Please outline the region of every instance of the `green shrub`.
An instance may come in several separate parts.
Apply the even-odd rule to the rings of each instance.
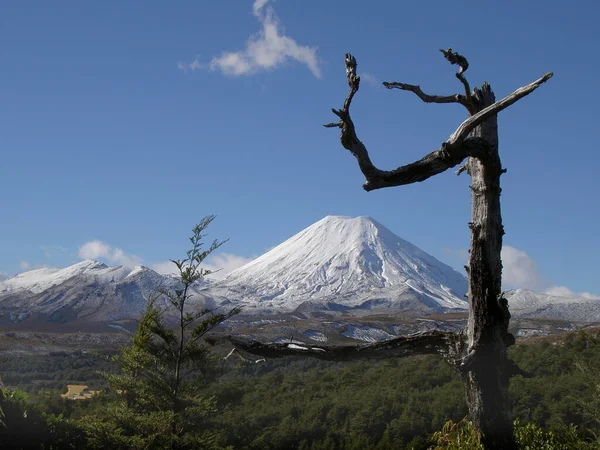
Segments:
[[[473,423],[465,418],[459,422],[448,421],[444,426],[441,431],[435,432],[432,437],[434,444],[433,450],[484,450],[482,442],[482,434],[474,428]]]
[[[515,439],[520,450],[592,450],[593,447],[579,438],[577,431],[576,426],[572,425],[559,427],[553,430],[544,430],[537,425],[532,423],[523,425],[517,420],[515,423]]]

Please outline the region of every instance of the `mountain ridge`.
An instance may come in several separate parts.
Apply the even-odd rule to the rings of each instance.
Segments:
[[[242,305],[244,316],[290,313],[305,317],[328,317],[332,315],[359,315],[380,314],[418,317],[455,311],[466,312],[468,304],[464,297],[467,287],[467,279],[455,270],[396,235],[382,224],[369,217],[326,216],[247,264],[233,271],[220,281],[203,280],[193,285],[192,308],[228,308]],[[63,269],[51,268],[35,269],[0,281],[0,324],[31,323],[42,321],[61,324],[74,323],[117,323],[139,319],[148,301],[160,288],[177,289],[181,283],[171,275],[163,275],[145,266],[126,267],[120,266],[112,267],[94,260],[85,260]],[[585,322],[600,321],[600,300],[591,298],[561,297],[519,289],[506,293],[513,317],[560,319]],[[163,297],[158,303],[166,308],[168,303]]]

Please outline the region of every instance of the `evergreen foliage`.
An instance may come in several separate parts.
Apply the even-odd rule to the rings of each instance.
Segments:
[[[0,397],[0,407],[5,413],[4,426],[0,425],[0,448],[195,448],[276,449],[359,449],[372,448],[378,450],[476,448],[477,440],[468,422],[461,420],[467,413],[464,403],[462,386],[456,374],[441,358],[429,356],[390,360],[380,363],[361,362],[346,364],[299,358],[276,360],[230,368],[228,373],[209,384],[203,377],[187,380],[196,386],[194,400],[202,403],[181,422],[182,435],[173,433],[174,413],[166,408],[151,407],[144,398],[133,398],[131,407],[127,405],[126,396],[110,392],[82,401],[60,399],[58,391],[42,391],[34,396],[5,390]],[[600,425],[596,421],[600,408],[594,396],[600,384],[600,349],[598,335],[579,332],[531,343],[518,344],[511,349],[511,357],[531,374],[531,378],[512,377],[511,394],[516,422],[516,438],[520,449],[564,450],[592,450],[600,447],[596,437],[600,431]],[[159,396],[154,391],[145,397]]]
[[[0,355],[0,375],[5,386],[10,386],[34,395],[42,389],[60,390],[65,389],[67,384],[87,384],[92,391],[108,387],[105,379],[98,372],[113,372],[117,369],[110,357],[114,355],[114,351],[87,352],[79,350],[74,352],[58,351],[53,351],[47,354],[14,354]]]
[[[31,393],[6,389],[0,389],[0,449],[153,449],[176,448],[222,449],[287,449],[320,450],[373,448],[377,450],[480,449],[481,438],[464,418],[467,414],[462,385],[456,372],[439,357],[433,356],[393,359],[382,362],[335,363],[303,358],[274,359],[258,364],[231,365],[230,361],[214,364],[216,360],[202,342],[206,333],[232,313],[199,316],[192,322],[187,314],[185,284],[183,280],[181,293],[172,293],[171,307],[179,318],[178,328],[167,327],[166,314],[150,301],[131,346],[124,348],[106,364],[107,359],[80,352],[53,355],[45,360],[37,355],[7,361],[0,369],[0,376],[17,373],[20,363],[32,377],[48,363],[57,379],[71,380],[73,368],[85,368],[87,375],[95,367],[102,369],[112,390],[79,402],[60,398],[60,391],[43,389],[37,392],[29,385]],[[521,342],[510,349],[510,356],[530,377],[516,376],[511,379],[510,389],[518,448],[524,450],[592,450],[600,447],[600,336],[590,331]],[[200,250],[195,246],[181,266],[184,271]],[[193,270],[187,280],[194,280]]]
[[[72,424],[65,420],[62,415],[49,414],[41,408],[30,402],[27,394],[22,391],[1,389],[0,394],[0,408],[1,412],[0,431],[0,448],[5,449],[72,449],[83,448],[84,441],[80,431]]]
[[[470,421],[464,419],[459,422],[448,421],[441,430],[434,433],[432,439],[434,443],[432,450],[485,450],[482,443],[482,434],[476,430]]]
[[[215,240],[207,249],[203,249],[204,230],[214,220],[214,216],[207,216],[194,228],[191,239],[192,247],[187,253],[187,257],[181,260],[172,260],[179,272],[181,288],[174,291],[161,291],[160,295],[165,297],[177,317],[175,330],[166,320],[165,311],[159,308],[155,299],[151,300],[139,324],[131,346],[123,348],[112,360],[120,368],[120,373],[104,373],[105,377],[112,391],[118,394],[117,399],[101,410],[96,417],[104,420],[83,418],[81,425],[89,439],[90,448],[188,448],[214,448],[210,433],[203,429],[203,424],[215,410],[215,402],[208,396],[202,396],[201,391],[205,386],[213,360],[203,338],[216,326],[238,312],[236,308],[220,315],[206,309],[193,312],[189,311],[188,303],[192,295],[191,285],[211,272],[200,267],[205,258],[224,243]]]

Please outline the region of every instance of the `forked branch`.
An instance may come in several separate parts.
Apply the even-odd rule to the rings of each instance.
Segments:
[[[474,128],[492,116],[505,109],[524,97],[531,93],[553,76],[553,72],[548,72],[538,79],[529,84],[518,89],[511,94],[498,101],[465,120],[449,138],[447,142],[459,142],[467,137]]]
[[[463,83],[465,90],[465,95],[456,94],[447,96],[431,95],[425,94],[418,85],[414,85],[398,82],[383,82],[384,86],[389,89],[399,89],[412,92],[416,95],[423,101],[427,103],[459,103],[466,107],[466,108],[471,115],[475,110],[475,106],[471,94],[469,84],[463,74],[468,68],[468,63],[465,57],[455,52],[450,48],[447,50],[440,50],[451,64],[459,64],[460,68],[456,75],[459,80]]]
[[[539,79],[519,89],[506,97],[465,120],[441,147],[415,162],[400,167],[391,171],[383,171],[374,166],[364,145],[357,137],[354,125],[350,115],[350,106],[353,98],[359,88],[360,78],[356,72],[357,61],[351,54],[347,54],[345,59],[347,80],[350,87],[350,91],[341,110],[331,109],[341,120],[323,126],[328,127],[338,127],[342,129],[340,137],[342,145],[354,155],[366,180],[363,187],[366,191],[387,187],[403,185],[423,181],[430,177],[457,165],[467,157],[475,157],[485,159],[486,154],[490,151],[489,145],[484,139],[467,137],[473,129],[493,115],[501,111],[533,91],[543,83],[553,76],[549,72]],[[448,59],[461,65],[460,75],[468,66],[465,60],[460,60],[460,55],[450,52]]]
[[[457,94],[445,96],[433,95],[429,95],[423,92],[420,87],[421,86],[398,82],[383,82],[384,87],[391,89],[398,89],[412,92],[424,102],[427,103],[436,103],[440,104],[451,103],[459,103],[469,109],[469,103],[464,95]]]

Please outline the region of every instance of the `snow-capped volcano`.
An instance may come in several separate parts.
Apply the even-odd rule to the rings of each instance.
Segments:
[[[357,314],[386,312],[417,316],[449,311],[466,310],[467,281],[464,276],[396,235],[376,221],[368,217],[328,216],[301,231],[267,253],[230,273],[225,279],[217,282],[199,281],[194,287],[191,308],[244,306],[243,315],[293,312],[291,318],[301,313],[308,317],[315,312],[352,312]],[[18,323],[35,328],[41,324],[111,324],[140,318],[149,300],[162,289],[173,290],[180,287],[180,281],[170,276],[162,275],[146,267],[110,267],[100,262],[87,260],[63,269],[44,268],[30,271],[0,281],[0,325]],[[514,318],[538,317],[587,322],[600,320],[600,298],[563,298],[519,289],[506,294]],[[163,297],[159,302],[167,304]]]
[[[190,305],[214,307],[241,304],[245,313],[276,312],[356,309],[360,310],[389,309],[417,313],[427,313],[467,308],[463,295],[467,289],[466,279],[460,274],[401,238],[371,218],[327,216],[255,260],[229,274],[224,280],[214,283],[198,283],[194,288],[194,300]],[[171,290],[178,287],[178,281],[142,266],[131,268],[121,266],[111,267],[97,261],[87,260],[63,269],[46,268],[34,270],[0,281],[0,323],[44,320],[61,323],[78,322],[107,322],[140,318],[148,300],[162,288]]]
[[[438,311],[468,307],[463,295],[468,291],[466,278],[454,270],[393,233],[381,224],[368,217],[327,216],[251,262],[232,272],[223,280],[217,283],[211,290],[216,296],[239,302],[251,308],[293,310],[304,304],[333,304],[340,307],[419,309]]]

